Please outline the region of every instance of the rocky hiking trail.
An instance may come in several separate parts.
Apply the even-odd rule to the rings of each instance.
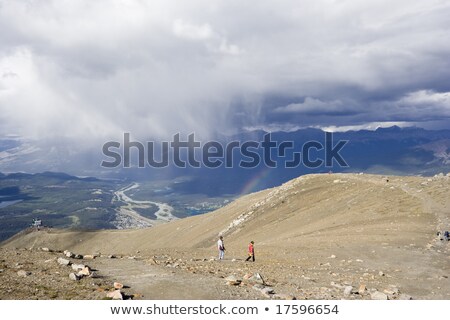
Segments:
[[[424,212],[435,216],[436,223],[433,226],[437,232],[450,227],[450,198],[446,197],[445,195],[448,190],[448,183],[449,175],[445,176],[442,173],[429,178],[419,183],[408,183],[400,178],[390,179],[388,176],[383,179],[367,179],[366,177],[362,178],[361,175],[355,175],[353,178],[361,181],[363,178],[365,182],[369,182],[379,187],[388,187],[392,190],[398,189],[401,190],[410,197],[417,199],[421,202]],[[443,246],[437,237],[432,237],[432,239],[427,246],[428,249],[437,248],[439,253],[443,249],[446,253],[450,253],[449,246]],[[444,195],[443,197],[435,197],[437,195],[435,194]],[[440,202],[436,201],[436,198],[442,199]],[[431,185],[433,189],[428,189]]]
[[[48,248],[24,249],[1,249],[0,270],[0,299],[195,299],[370,299],[450,299],[447,285],[450,268],[440,253],[433,250],[408,246],[406,255],[403,248],[394,248],[386,244],[382,248],[366,246],[355,256],[355,249],[333,248],[336,255],[325,249],[320,253],[314,250],[303,249],[295,253],[280,249],[276,255],[272,249],[259,250],[256,263],[245,262],[238,252],[228,252],[226,260],[218,261],[210,255],[212,250],[157,250],[150,255],[137,252],[135,256],[109,255],[82,255],[69,252],[53,252]]]
[[[287,257],[273,257],[269,260],[266,253],[261,252],[263,261],[249,264],[242,259],[228,258],[220,262],[214,258],[201,258],[200,252],[174,251],[155,252],[151,257],[136,256],[111,259],[96,259],[94,264],[109,281],[117,281],[125,285],[124,294],[140,299],[366,299],[388,299],[392,300],[422,298],[449,298],[448,292],[442,291],[444,283],[449,278],[439,268],[435,268],[436,277],[423,277],[421,263],[416,270],[410,270],[408,262],[403,263],[401,254],[394,270],[390,264],[367,262],[362,259],[339,259],[345,256],[342,250],[341,257],[331,256],[319,256],[314,252],[303,251],[301,259],[298,255],[296,263]],[[370,254],[377,259],[387,251],[379,250],[382,252]],[[418,251],[415,256],[419,259],[422,253]],[[416,282],[412,287],[410,281]]]
[[[126,286],[125,290],[135,292],[136,297],[146,299],[217,299],[220,297],[216,289],[218,283],[217,279],[210,278],[208,279],[197,279],[179,272],[157,266],[152,266],[142,260],[126,258],[114,259],[114,263],[108,260],[99,259],[94,263],[98,268],[102,270],[102,274],[109,278],[114,279],[118,282],[122,283]]]
[[[151,257],[135,256],[119,256],[112,259],[97,258],[93,264],[107,280],[121,282],[125,286],[123,290],[125,296],[133,297],[139,299],[213,299],[230,299],[293,298],[292,296],[277,294],[274,290],[262,277],[259,273],[250,273],[255,266],[235,259],[230,259],[219,261],[212,257],[208,258],[185,258],[192,253],[182,252],[173,252],[169,255],[166,251],[156,252]],[[241,274],[245,277],[239,276],[234,274]]]

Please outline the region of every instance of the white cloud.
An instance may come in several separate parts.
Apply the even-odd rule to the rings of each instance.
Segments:
[[[267,132],[294,132],[301,129],[305,129],[307,127],[298,126],[290,124],[275,124],[271,123],[273,124],[266,124],[251,126],[245,126],[243,129],[248,132],[257,131],[261,130]]]
[[[322,100],[309,97],[306,97],[303,103],[293,103],[286,106],[278,107],[273,112],[284,113],[313,113],[334,112],[345,112],[344,108],[345,106],[341,100],[335,100],[327,102],[322,101]]]
[[[405,107],[417,106],[421,106],[426,108],[433,107],[437,107],[446,110],[450,111],[450,92],[435,92],[431,90],[421,90],[412,92],[401,98],[398,102],[399,105]]]
[[[218,33],[214,31],[210,25],[206,23],[200,25],[196,25],[187,23],[180,19],[176,19],[173,24],[173,33],[178,37],[188,40],[197,41],[201,41],[205,43],[206,47],[210,52],[226,54],[227,55],[238,55],[244,51],[235,44],[230,44],[228,39]]]
[[[394,122],[388,121],[386,122],[375,122],[367,123],[359,125],[339,126],[327,126],[323,127],[319,126],[316,127],[320,129],[329,132],[342,132],[351,131],[368,130],[373,131],[379,128],[388,128],[393,126],[404,127],[408,127],[416,125],[414,124],[416,123],[404,122]]]
[[[204,40],[211,39],[214,35],[212,28],[209,24],[195,25],[187,23],[179,19],[176,19],[173,24],[173,31],[176,36],[186,39],[193,40]]]

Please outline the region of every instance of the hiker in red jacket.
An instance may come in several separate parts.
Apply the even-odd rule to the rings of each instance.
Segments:
[[[255,259],[254,246],[254,241],[251,241],[248,246],[248,255],[249,255],[247,259],[245,260],[248,261],[249,261],[251,258],[254,263]]]

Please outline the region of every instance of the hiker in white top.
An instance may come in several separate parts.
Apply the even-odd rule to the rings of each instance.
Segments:
[[[217,241],[217,245],[219,252],[219,260],[223,260],[224,256],[225,249],[224,245],[223,238],[224,237],[220,236],[218,242]]]

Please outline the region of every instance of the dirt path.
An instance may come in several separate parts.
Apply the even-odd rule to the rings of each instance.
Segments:
[[[448,203],[440,204],[433,200],[432,197],[425,192],[420,188],[415,188],[408,185],[400,185],[401,189],[413,197],[420,199],[422,202],[425,210],[433,213],[436,217],[438,222],[436,228],[437,231],[441,231],[449,226],[449,216],[450,209]]]
[[[424,191],[424,187],[430,185],[435,184],[434,189],[439,189],[439,178],[430,178],[425,182],[421,182],[421,184],[415,185],[411,183],[406,183],[401,179],[389,179],[389,183],[384,180],[371,178],[371,179],[364,178],[357,176],[351,178],[361,181],[370,182],[378,186],[383,187],[389,185],[395,188],[399,188],[408,195],[421,201],[423,207],[425,212],[434,214],[437,220],[436,230],[441,231],[450,226],[450,203],[449,199],[443,203],[436,202],[431,195]]]
[[[106,277],[112,281],[120,282],[128,287],[125,291],[129,294],[138,294],[144,299],[154,300],[177,299],[186,300],[191,299],[195,300],[200,299],[208,300],[219,299],[231,299],[236,298],[231,289],[225,284],[224,280],[218,277],[192,274],[173,267],[164,267],[157,265],[152,265],[144,260],[139,260],[126,258],[118,259],[109,259],[101,258],[96,260],[93,264],[99,271],[101,275]]]

